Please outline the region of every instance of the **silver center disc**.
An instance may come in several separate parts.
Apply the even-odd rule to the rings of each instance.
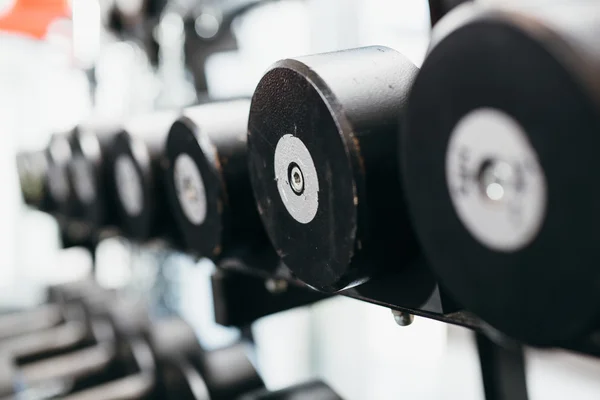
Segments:
[[[297,221],[304,224],[311,222],[316,215],[319,205],[318,201],[319,185],[316,169],[310,153],[300,138],[290,134],[286,134],[280,138],[276,146],[274,157],[274,168],[276,183],[282,202],[291,216]]]
[[[174,165],[174,180],[178,201],[185,215],[189,221],[196,225],[202,224],[206,217],[207,208],[205,188],[202,177],[193,159],[187,153],[182,153],[176,159]]]
[[[462,118],[455,127],[451,135],[446,155],[446,178],[453,205],[459,218],[472,235],[480,242],[493,250],[508,252],[517,251],[531,242],[537,235],[544,219],[547,199],[546,180],[535,151],[522,127],[510,116],[498,109],[482,108],[473,111]]]
[[[129,155],[121,154],[118,157],[115,163],[115,175],[117,190],[120,201],[128,215],[132,217],[136,217],[140,215],[143,209],[143,190],[141,178],[136,169],[133,160]]]
[[[73,183],[75,192],[81,202],[88,204],[92,203],[96,196],[96,189],[94,183],[94,178],[91,165],[82,157],[79,155],[74,157],[72,164],[72,169],[74,182]]]

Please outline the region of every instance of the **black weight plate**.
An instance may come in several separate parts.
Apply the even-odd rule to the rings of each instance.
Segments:
[[[121,131],[114,139],[112,153],[112,169],[115,173],[114,182],[119,225],[127,237],[140,240],[146,239],[151,235],[154,211],[153,190],[155,183],[150,162],[150,156],[146,146],[140,139],[133,137],[125,131]],[[122,156],[130,160],[133,167],[130,171],[132,175],[128,178],[116,179],[118,168],[116,164]],[[120,190],[135,190],[132,196],[134,206],[127,206],[119,193]],[[119,185],[124,186],[119,190]],[[125,179],[131,180],[127,183]]]
[[[250,173],[259,212],[272,243],[285,264],[289,266],[298,277],[309,285],[325,290],[336,290],[351,283],[356,277],[348,275],[340,281],[353,257],[357,228],[357,181],[363,178],[350,160],[357,155],[352,142],[338,130],[337,123],[326,99],[331,96],[326,85],[304,65],[294,60],[286,60],[279,63],[263,77],[254,93],[250,112],[248,146]],[[281,198],[275,178],[274,163],[275,149],[281,137],[288,133],[302,140],[313,160],[318,180],[318,208],[314,217],[307,223],[301,223],[289,213]]]
[[[221,243],[224,227],[224,214],[227,210],[223,198],[225,189],[218,160],[217,150],[206,135],[193,121],[186,117],[182,117],[174,123],[167,138],[166,151],[169,162],[166,181],[169,193],[170,204],[177,222],[182,232],[186,247],[195,251],[205,257],[213,258],[219,255],[222,249]],[[174,178],[174,163],[181,154],[186,154],[190,156],[200,174],[203,183],[205,202],[205,215],[200,223],[196,224],[190,220],[177,199],[178,195]]]
[[[280,61],[262,79],[255,92],[250,111],[248,145],[250,172],[258,208],[273,245],[287,266],[308,285],[330,292],[361,284],[377,275],[407,265],[418,251],[405,210],[397,163],[398,129],[412,83],[418,69],[406,57],[389,48],[375,46],[331,53],[327,53]]]
[[[582,82],[558,57],[570,55],[568,47],[548,30],[539,29],[534,36],[510,22],[486,20],[471,23],[457,30],[441,41],[428,56],[414,85],[409,102],[406,134],[401,142],[404,178],[410,207],[418,235],[434,270],[450,293],[463,305],[506,334],[535,344],[549,344],[571,339],[588,332],[598,321],[600,298],[600,271],[597,267],[597,233],[600,222],[600,210],[596,203],[600,191],[594,180],[598,166],[597,150],[600,145],[600,113]],[[522,126],[537,156],[546,179],[546,213],[539,232],[526,246],[511,252],[491,250],[473,237],[461,222],[453,207],[445,175],[445,159],[449,138],[458,121],[472,110],[485,107],[500,110],[513,118]]]

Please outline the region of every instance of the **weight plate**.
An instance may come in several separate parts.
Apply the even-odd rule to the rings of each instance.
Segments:
[[[451,33],[437,44],[426,59],[412,90],[400,149],[408,200],[417,233],[434,270],[450,293],[463,305],[506,334],[535,344],[545,344],[572,339],[589,331],[598,321],[600,296],[596,283],[600,280],[600,271],[596,267],[596,232],[600,219],[595,202],[599,191],[591,182],[597,166],[597,149],[600,144],[600,115],[598,106],[571,65],[573,50],[550,30],[525,18],[510,18],[506,16],[476,19]]]

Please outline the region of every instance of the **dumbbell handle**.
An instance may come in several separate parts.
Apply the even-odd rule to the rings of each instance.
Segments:
[[[150,399],[154,393],[156,388],[156,368],[155,359],[147,342],[139,338],[137,339],[130,339],[128,343],[136,363],[138,372],[103,384],[71,394],[62,398],[64,400],[125,400]]]

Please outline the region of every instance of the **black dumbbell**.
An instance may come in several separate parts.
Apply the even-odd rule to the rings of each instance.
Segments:
[[[0,346],[10,350],[16,358],[22,358],[26,360],[33,360],[71,348],[87,341],[93,333],[90,329],[92,328],[91,321],[85,307],[93,302],[101,303],[111,294],[101,289],[91,281],[84,280],[67,284],[53,286],[48,289],[48,303],[35,308],[11,313],[0,316]]]
[[[84,387],[97,382],[105,380],[113,376],[113,370],[117,365],[117,355],[114,331],[107,321],[94,320],[90,324],[91,333],[89,342],[75,344],[73,349],[62,348],[60,352],[41,357],[37,355],[37,360],[25,362],[17,358],[15,368],[18,372],[18,381],[24,390],[31,390],[37,388],[44,387],[53,382],[61,382],[60,386],[54,389],[65,393],[79,387]]]
[[[72,158],[68,166],[69,179],[72,183],[75,199],[77,213],[73,217],[88,226],[90,231],[96,236],[100,230],[116,223],[114,185],[111,184],[113,177],[110,160],[110,151],[117,132],[115,127],[86,127],[82,126],[76,128],[73,132],[70,139],[72,151]]]
[[[132,371],[122,376],[79,391],[60,397],[66,400],[121,400],[125,399],[130,400],[151,400],[161,398],[156,396],[156,365],[150,347],[147,342],[139,338],[130,338],[124,342],[124,344],[133,357],[132,367]]]
[[[386,269],[400,269],[414,258],[418,251],[404,207],[404,197],[397,168],[397,130],[411,84],[418,70],[407,58],[393,50],[381,46],[357,49],[284,60],[277,63],[263,76],[252,98],[248,131],[249,168],[259,212],[272,243],[285,264],[305,283],[323,291],[336,291],[362,283]]]
[[[17,157],[17,166],[19,173],[22,192],[26,203],[51,214],[55,217],[59,226],[64,247],[69,247],[89,244],[90,232],[88,225],[83,225],[77,222],[82,212],[81,203],[77,197],[78,192],[71,175],[71,166],[74,160],[71,142],[74,136],[73,132],[52,135],[46,149],[42,152],[20,153]]]
[[[6,379],[11,384],[5,392],[16,391],[19,395],[51,389],[61,395],[82,390],[138,372],[139,369],[132,343],[150,324],[146,308],[135,302],[131,302],[117,297],[111,292],[93,294],[93,288],[88,283],[81,282],[52,288],[50,298],[60,295],[63,301],[70,298],[71,307],[79,301],[82,308],[77,308],[78,312],[84,311],[85,315],[68,318],[63,325],[27,334],[0,342],[0,348],[4,354],[9,354],[12,361],[13,368],[6,373],[12,373],[13,379]],[[75,300],[77,293],[87,288],[86,299]],[[84,321],[87,325],[87,329],[80,326],[78,331],[74,329],[77,323]]]
[[[115,345],[116,357],[110,368],[111,373],[108,378],[100,379],[80,385],[72,390],[66,399],[158,399],[157,394],[158,387],[157,378],[157,362],[153,350],[148,342],[146,335],[152,324],[146,306],[137,300],[120,297],[105,301],[87,301],[88,311],[97,318],[109,321],[115,333]]]
[[[179,318],[172,318],[157,322],[150,332],[149,339],[167,386],[168,398],[179,399],[182,392],[188,395],[194,395],[190,399],[232,400],[249,391],[263,388],[264,384],[248,357],[245,344],[239,343],[208,352],[201,347],[193,330],[186,322]]]
[[[536,344],[550,344],[578,338],[598,326],[600,314],[600,292],[596,287],[600,274],[597,266],[597,227],[600,222],[597,187],[587,175],[595,175],[598,159],[596,148],[600,147],[599,64],[598,29],[600,25],[600,6],[597,2],[574,1],[536,5],[487,6],[464,5],[449,14],[434,29],[432,46],[413,87],[409,101],[406,129],[401,132],[400,156],[408,200],[418,236],[437,276],[458,302],[507,335]]]
[[[218,400],[236,399],[242,393],[264,387],[263,381],[248,358],[245,345],[240,343],[209,352],[202,348],[192,327],[182,319],[176,316],[149,321],[147,312],[140,312],[145,309],[139,302],[119,301],[108,307],[100,305],[110,317],[117,333],[122,338],[135,337],[141,338],[149,344],[156,367],[154,390],[160,398],[199,400],[207,399]],[[96,311],[96,315],[102,314]]]
[[[177,317],[154,321],[145,333],[138,337],[138,345],[147,345],[141,354],[136,354],[137,363],[146,366],[138,371],[67,396],[68,399],[119,399],[123,398],[142,399],[213,400],[233,400],[243,393],[263,387],[262,381],[247,358],[241,344],[210,352],[204,352],[198,342],[195,334],[189,325]]]
[[[187,248],[200,255],[214,260],[234,254],[247,253],[254,255],[274,253],[262,226],[256,207],[249,179],[246,146],[248,116],[250,100],[236,100],[196,106],[185,110],[182,117],[173,124],[169,133],[166,148],[169,165],[166,175],[170,203]]]
[[[139,116],[125,124],[124,128],[118,133],[113,143],[112,149],[111,168],[113,172],[113,182],[120,228],[127,237],[139,241],[143,241],[158,237],[172,236],[174,230],[171,213],[166,212],[166,191],[164,183],[164,168],[165,164],[164,151],[165,142],[169,129],[177,117],[177,113],[169,112],[161,112],[154,114]]]
[[[58,384],[52,389],[64,393],[80,383],[94,379],[98,379],[99,374],[107,373],[107,368],[115,357],[113,329],[104,321],[94,319],[87,321],[87,326],[84,321],[72,321],[56,327],[42,330],[34,333],[29,333],[0,342],[0,350],[10,361],[12,366],[10,370],[5,371],[12,379],[2,379],[8,381],[10,386],[1,388],[1,394],[13,394],[34,391],[53,383]]]

